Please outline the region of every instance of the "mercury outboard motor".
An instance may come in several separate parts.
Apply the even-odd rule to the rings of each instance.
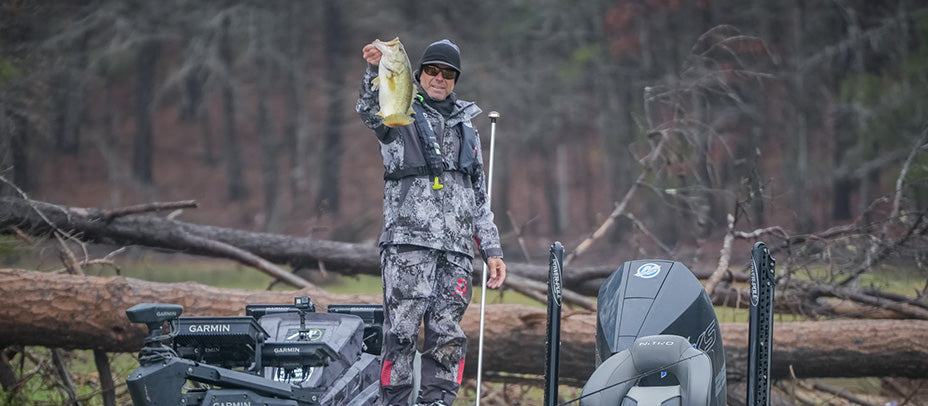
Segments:
[[[725,357],[720,328],[712,303],[703,287],[689,269],[679,262],[663,260],[636,260],[625,263],[604,282],[599,291],[596,336],[596,370],[583,390],[581,405],[586,406],[665,404],[723,406],[727,403]]]

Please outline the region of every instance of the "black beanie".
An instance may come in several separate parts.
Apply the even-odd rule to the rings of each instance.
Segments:
[[[447,65],[455,69],[458,73],[455,82],[461,75],[460,51],[457,45],[447,39],[444,39],[433,43],[427,47],[420,60],[419,67],[415,73],[417,81],[421,72],[421,67],[428,64],[439,63]]]

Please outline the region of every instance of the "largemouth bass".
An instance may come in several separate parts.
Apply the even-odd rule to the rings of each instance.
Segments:
[[[409,60],[403,45],[398,38],[385,42],[376,39],[372,44],[383,54],[379,64],[378,75],[373,82],[373,89],[379,89],[379,97],[380,111],[376,114],[383,117],[383,124],[391,127],[407,125],[414,122],[414,112],[411,107],[413,101],[416,95],[416,89]]]

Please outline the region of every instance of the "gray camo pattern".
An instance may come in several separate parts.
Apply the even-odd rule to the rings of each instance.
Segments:
[[[398,180],[385,180],[383,205],[384,223],[380,244],[406,244],[461,253],[473,257],[473,244],[475,236],[480,241],[479,248],[482,258],[503,256],[497,228],[490,208],[483,165],[482,152],[478,143],[478,172],[473,181],[458,171],[444,171],[439,182],[445,186],[438,190],[431,189],[433,180],[422,177],[410,177]],[[452,168],[456,168],[461,136],[456,125],[462,123],[472,126],[471,120],[483,111],[475,103],[454,99],[457,107],[447,120],[428,105],[424,105],[427,120],[439,138],[445,163]],[[369,66],[363,78],[356,109],[363,123],[373,130],[382,125],[382,117],[375,115],[379,110],[378,92],[371,89],[372,80],[377,74]],[[385,170],[392,170],[403,164],[405,151],[401,136],[389,144],[379,143]]]
[[[384,226],[380,241],[385,315],[384,328],[382,384],[379,405],[405,405],[412,391],[413,365],[420,322],[424,322],[425,334],[423,345],[420,400],[431,402],[439,400],[452,405],[459,388],[457,380],[465,355],[467,339],[459,324],[472,297],[471,277],[475,238],[479,241],[478,248],[483,259],[503,256],[498,233],[489,204],[481,150],[477,142],[477,175],[472,177],[452,169],[440,175],[441,190],[432,189],[432,179],[413,177],[385,181],[383,206]],[[424,103],[425,117],[415,116],[416,120],[425,120],[438,137],[446,166],[456,170],[461,144],[460,123],[473,127],[471,120],[483,111],[475,103],[458,100],[451,94],[456,107],[448,119]],[[377,71],[368,66],[363,78],[356,109],[365,125],[374,130],[382,127],[382,118],[376,114],[379,110],[378,93],[370,88]],[[406,151],[403,137],[397,137],[389,143],[379,143],[384,169],[391,172],[402,167]]]
[[[459,324],[472,297],[471,280],[471,258],[458,253],[425,249],[408,246],[387,246],[382,249],[381,255],[385,318],[384,325],[384,347],[383,360],[394,362],[389,377],[390,386],[384,388],[384,404],[398,404],[409,395],[413,381],[412,367],[416,349],[416,340],[419,334],[420,321],[424,321],[425,340],[422,346],[422,367],[421,376],[422,398],[430,401],[443,400],[449,405],[453,401],[459,387],[457,380],[460,362],[465,357],[467,338]]]

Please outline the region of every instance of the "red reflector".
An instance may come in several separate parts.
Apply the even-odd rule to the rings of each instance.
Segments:
[[[384,361],[383,363],[380,380],[381,382],[381,386],[390,386],[390,377],[392,369],[393,361]],[[459,372],[459,381],[461,376]]]
[[[464,367],[465,361],[466,360],[462,359],[459,364],[458,371],[457,379],[457,383],[460,385],[462,381],[464,372]]]

